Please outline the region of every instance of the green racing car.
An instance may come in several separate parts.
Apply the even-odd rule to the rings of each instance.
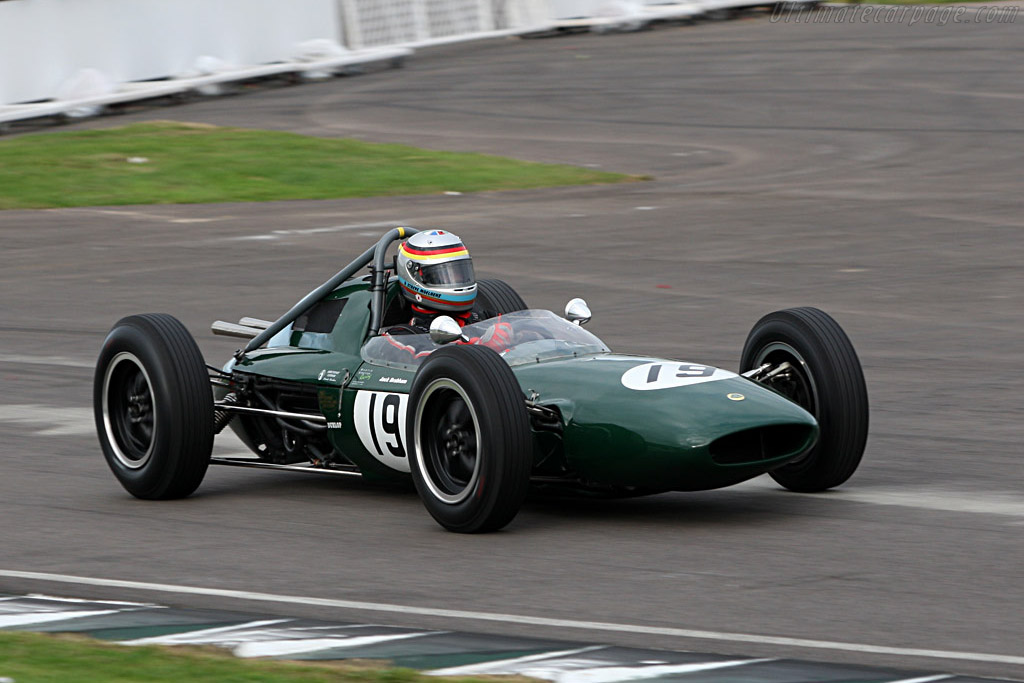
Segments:
[[[755,324],[745,343],[738,373],[700,363],[615,353],[583,327],[591,315],[583,299],[570,300],[564,315],[529,308],[512,287],[499,280],[478,280],[473,322],[462,327],[450,316],[437,316],[426,333],[392,336],[384,331],[407,315],[408,300],[401,295],[397,260],[387,261],[388,246],[418,231],[397,227],[275,321],[242,318],[238,324],[215,322],[212,331],[249,340],[223,366],[207,366],[192,336],[178,320],[166,314],[131,315],[119,321],[106,338],[97,363],[94,386],[95,421],[105,460],[126,491],[144,500],[188,497],[200,484],[210,463],[363,477],[376,480],[412,480],[428,512],[447,530],[470,533],[498,530],[513,520],[530,489],[558,494],[616,496],[717,489],[767,473],[790,491],[817,492],[843,484],[856,470],[864,451],[868,426],[868,399],[861,365],[847,336],[833,318],[813,307],[771,312]],[[211,457],[214,436],[230,427],[252,452],[252,457]],[[491,337],[500,324],[502,344],[474,343]]]

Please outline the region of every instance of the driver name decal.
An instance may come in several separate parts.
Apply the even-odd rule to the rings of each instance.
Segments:
[[[737,377],[735,373],[710,366],[685,362],[669,361],[660,361],[643,364],[632,368],[624,373],[621,378],[621,383],[628,389],[643,391],[674,388]]]
[[[380,462],[392,469],[409,473],[410,469],[405,449],[405,426],[408,395],[388,392],[362,390],[357,392],[354,405],[354,420],[358,436],[366,450]]]

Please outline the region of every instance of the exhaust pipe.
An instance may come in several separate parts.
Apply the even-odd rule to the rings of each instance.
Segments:
[[[260,328],[253,327],[221,321],[215,321],[211,326],[211,330],[214,335],[224,336],[248,339],[252,339],[262,332]]]
[[[239,325],[246,327],[256,328],[260,330],[267,329],[273,322],[260,319],[248,317],[244,317],[239,320]]]

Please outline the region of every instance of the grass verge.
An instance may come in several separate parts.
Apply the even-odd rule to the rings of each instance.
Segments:
[[[369,143],[347,139],[324,139],[289,133],[170,122],[152,122],[111,129],[33,134],[0,141],[0,209],[167,203],[247,202],[293,199],[321,199],[519,189],[629,181],[643,178],[564,165],[535,163],[481,154],[434,151],[401,145]]]
[[[218,648],[138,646],[122,646],[73,635],[52,635],[23,632],[0,632],[0,678],[11,678],[17,683],[124,683],[142,681],[149,683],[285,683],[299,682],[390,683],[492,683],[496,680],[527,682],[533,680],[520,677],[446,678],[424,675],[409,669],[385,668],[372,663],[315,662],[239,659]]]

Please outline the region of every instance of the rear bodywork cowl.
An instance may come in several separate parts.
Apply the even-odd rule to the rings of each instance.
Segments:
[[[563,453],[568,466],[586,481],[667,490],[693,491],[718,488],[750,479],[801,456],[817,439],[818,427],[813,415],[783,396],[731,372],[705,366],[655,358],[613,354],[597,355],[516,366],[516,376],[527,395],[535,395],[537,404],[558,408],[564,418]]]

